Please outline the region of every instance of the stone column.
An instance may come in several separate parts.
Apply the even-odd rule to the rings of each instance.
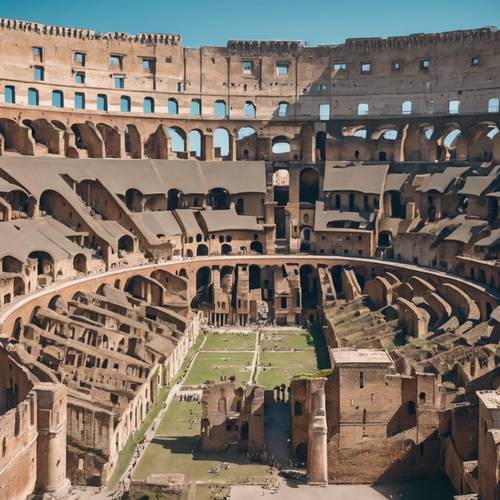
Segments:
[[[67,395],[66,388],[63,384],[39,383],[34,388],[37,394],[37,428],[38,432],[37,447],[37,480],[36,485],[38,494],[49,494],[54,497],[64,498],[71,484],[66,476],[66,433],[67,411]]]
[[[325,390],[324,386],[326,378],[311,380],[311,399],[312,403],[308,433],[308,449],[307,472],[308,484],[313,485],[327,486],[328,482],[327,443],[327,426],[326,417]]]

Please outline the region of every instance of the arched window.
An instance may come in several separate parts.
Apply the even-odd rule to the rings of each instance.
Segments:
[[[243,214],[244,212],[244,199],[242,198],[238,198],[235,205],[235,209],[238,215],[239,214]]]
[[[58,90],[54,90],[52,93],[52,106],[60,108],[64,108],[64,95],[63,91]]]
[[[102,111],[108,111],[108,105],[107,96],[103,94],[98,94],[96,104],[97,102],[97,110]]]
[[[500,110],[500,102],[499,98],[495,97],[494,98],[490,98],[488,102],[488,112],[491,113],[498,113]]]
[[[131,110],[131,102],[130,97],[126,96],[121,96],[120,101],[120,111],[123,112],[130,112]]]
[[[256,106],[251,101],[247,101],[244,106],[244,116],[250,118],[255,118],[256,116]]]
[[[419,397],[419,399],[421,403],[425,403],[426,399],[426,393],[424,392],[420,392]]]
[[[150,97],[146,97],[145,99],[144,97],[143,108],[144,113],[154,113],[154,99]]]
[[[191,115],[194,116],[200,116],[202,113],[201,104],[201,100],[199,99],[192,99],[191,102]]]
[[[170,98],[169,100],[168,98],[167,106],[168,114],[177,115],[178,113],[178,104],[176,99],[174,98]]]
[[[230,152],[230,138],[229,133],[226,129],[222,128],[218,128],[214,130],[214,135],[213,139],[214,143],[214,147],[216,150],[216,157],[220,157],[222,158],[228,156]]]
[[[411,114],[412,112],[412,102],[410,101],[404,101],[402,104],[402,114],[407,115]]]
[[[10,103],[14,104],[15,102],[15,87],[9,85],[4,87],[4,102],[6,103]]]
[[[227,116],[227,108],[226,104],[224,100],[216,100],[214,104],[214,115],[221,118],[226,118]]]
[[[280,102],[278,108],[278,117],[285,117],[287,116],[288,108],[288,103],[286,102]]]
[[[358,103],[357,114],[360,115],[368,115],[369,111],[369,105],[366,103],[360,103],[359,105]]]
[[[188,152],[193,153],[196,158],[201,158],[202,154],[202,135],[200,131],[195,129],[196,130],[191,130],[188,134]]]
[[[29,88],[28,91],[28,104],[34,106],[38,106],[39,104],[39,93],[37,89],[33,88]]]

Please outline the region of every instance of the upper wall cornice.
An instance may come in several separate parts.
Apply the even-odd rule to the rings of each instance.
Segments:
[[[478,29],[462,30],[435,33],[419,33],[406,36],[365,38],[348,38],[341,44],[330,44],[319,45],[318,48],[340,52],[346,50],[369,50],[402,49],[420,46],[429,46],[439,44],[481,41],[500,40],[500,33],[495,26],[489,26]],[[161,33],[139,33],[134,35],[123,32],[107,32],[99,33],[94,30],[48,25],[35,22],[4,18],[0,18],[0,30],[14,30],[39,34],[86,40],[110,40],[134,42],[144,44],[170,45],[175,46],[181,44],[181,35]],[[260,55],[271,54],[282,54],[295,55],[308,45],[300,41],[292,40],[228,40],[227,49],[240,53]]]
[[[139,33],[135,35],[131,35],[123,32],[112,32],[98,33],[94,30],[48,25],[34,22],[3,18],[0,18],[0,29],[15,30],[40,34],[45,35],[58,36],[88,40],[108,40],[127,41],[147,44],[170,45],[179,45],[181,40],[180,35],[160,33]]]

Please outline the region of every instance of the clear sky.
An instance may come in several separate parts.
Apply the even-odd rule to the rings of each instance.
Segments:
[[[173,33],[182,35],[184,46],[197,47],[201,45],[225,45],[228,39],[247,39],[302,40],[312,45],[341,43],[345,38],[367,36],[386,36],[482,27],[488,25],[500,25],[500,0],[268,0],[142,0],[0,0],[0,16],[68,26],[92,28],[98,31],[151,32]]]

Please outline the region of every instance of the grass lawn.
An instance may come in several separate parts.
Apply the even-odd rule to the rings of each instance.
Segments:
[[[235,375],[237,384],[246,384],[250,376],[250,367],[253,357],[253,352],[205,352],[201,351],[198,355],[187,376],[185,381],[185,385],[199,385],[204,384],[206,380],[220,381],[220,376],[224,375],[228,378]]]
[[[208,351],[254,351],[255,347],[255,333],[232,333],[208,332],[206,341],[203,350]]]
[[[259,363],[259,370],[257,378],[257,383],[264,386],[267,389],[271,389],[278,385],[284,384],[288,385],[292,377],[298,373],[309,372],[317,369],[316,355],[312,349],[307,351],[285,352],[265,352],[261,353]],[[271,363],[271,367],[268,367],[269,363]]]
[[[174,400],[162,420],[155,438],[148,446],[134,474],[134,479],[144,479],[148,474],[171,472],[184,473],[187,481],[227,482],[232,483],[261,482],[265,478],[267,471],[267,466],[248,462],[238,451],[227,452],[207,453],[199,452],[199,440],[201,409],[201,404],[194,402],[182,402]],[[210,472],[211,468],[220,465],[221,461],[229,463],[229,470],[221,470],[217,475]]]
[[[263,349],[279,351],[302,350],[310,350],[314,349],[313,340],[310,334],[303,330],[296,330],[298,331],[274,332],[264,332],[262,335],[260,344]]]

